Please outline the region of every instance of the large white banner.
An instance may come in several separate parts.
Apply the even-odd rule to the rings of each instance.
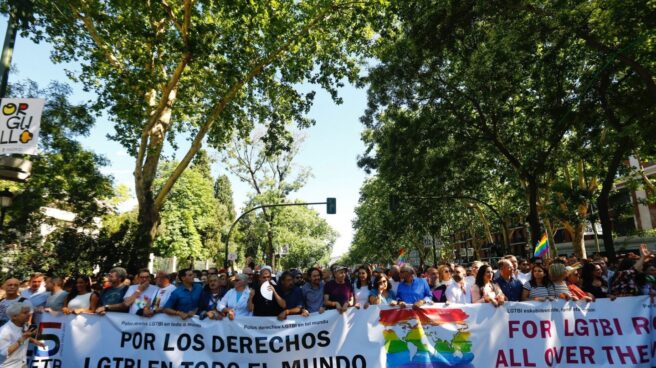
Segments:
[[[24,99],[4,98],[0,100],[0,154],[10,154],[14,153],[35,155],[37,152],[37,148],[41,117],[45,102],[43,99]]]
[[[332,311],[307,317],[293,316],[282,322],[272,318],[239,318],[233,321],[186,320],[160,315],[150,319],[124,314],[65,316],[44,315],[40,327],[40,337],[49,347],[45,349],[35,349],[32,367],[55,368],[351,368],[378,367],[418,368],[429,367],[566,367],[615,366],[648,367],[656,364],[656,314],[647,297],[631,297],[587,303],[578,302],[512,303],[496,308],[488,304],[439,306],[435,305],[417,309],[404,309],[371,307],[365,310],[352,310],[342,315]]]

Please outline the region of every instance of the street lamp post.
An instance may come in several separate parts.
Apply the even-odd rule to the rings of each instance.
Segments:
[[[4,221],[7,208],[9,208],[12,204],[14,194],[6,188],[4,190],[0,192],[0,229],[1,231],[4,227]]]

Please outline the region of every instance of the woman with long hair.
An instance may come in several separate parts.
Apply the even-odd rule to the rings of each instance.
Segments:
[[[75,286],[66,298],[62,310],[63,313],[68,314],[94,313],[97,307],[100,298],[99,298],[98,294],[92,291],[91,279],[87,276],[79,276],[75,277]]]
[[[356,271],[356,278],[353,287],[355,298],[355,307],[359,309],[361,305],[366,309],[369,304],[369,297],[371,293],[372,286],[370,282],[371,278],[371,275],[368,267],[364,266],[360,266]]]
[[[387,276],[383,273],[382,273],[375,277],[374,284],[374,288],[372,288],[369,298],[369,304],[376,305],[388,305],[393,306],[397,304],[396,300],[396,296],[392,289],[392,286]]]
[[[475,303],[489,303],[497,307],[505,302],[505,297],[499,286],[493,282],[494,271],[491,266],[484,264],[479,267],[478,272],[476,276],[475,283],[471,288],[472,302]]]
[[[609,286],[605,279],[602,277],[603,273],[602,267],[597,263],[585,263],[581,270],[581,288],[584,292],[592,294],[596,298],[607,298]]]
[[[546,301],[549,297],[549,289],[550,283],[547,268],[540,264],[534,264],[531,270],[531,279],[523,285],[521,301]]]

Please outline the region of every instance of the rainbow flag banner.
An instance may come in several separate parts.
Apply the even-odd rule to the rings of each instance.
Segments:
[[[542,257],[546,255],[548,251],[549,245],[548,237],[546,233],[545,233],[536,245],[534,252],[534,257]]]

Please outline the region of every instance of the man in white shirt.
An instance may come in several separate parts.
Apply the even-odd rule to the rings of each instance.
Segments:
[[[29,347],[28,341],[41,347],[45,347],[45,344],[33,338],[36,332],[36,328],[25,329],[25,326],[29,320],[31,315],[31,308],[30,304],[22,302],[15,302],[7,308],[6,313],[10,319],[5,325],[0,328],[0,361],[5,360],[0,364],[0,368],[22,368],[26,367],[26,355]]]
[[[155,278],[155,282],[158,288],[159,288],[154,300],[150,313],[159,313],[163,312],[164,307],[169,298],[171,294],[176,288],[171,282],[168,274],[164,271],[158,271]]]
[[[30,286],[26,289],[21,292],[21,296],[29,300],[31,305],[36,308],[44,307],[48,298],[49,294],[46,289],[45,282],[44,283],[45,276],[41,273],[33,273],[30,279]]]
[[[124,305],[129,307],[129,313],[148,316],[151,315],[148,310],[152,309],[152,305],[158,293],[159,289],[157,286],[150,284],[150,273],[148,269],[144,268],[139,270],[135,284],[129,287],[124,297],[123,301]]]
[[[517,279],[523,284],[531,280],[531,269],[532,267],[528,260],[522,258],[519,262],[519,271],[517,274]]]
[[[458,265],[454,269],[452,273],[452,277],[453,281],[447,288],[445,292],[447,303],[468,304],[472,302],[471,291],[471,285],[465,282],[466,270],[462,266]]]

